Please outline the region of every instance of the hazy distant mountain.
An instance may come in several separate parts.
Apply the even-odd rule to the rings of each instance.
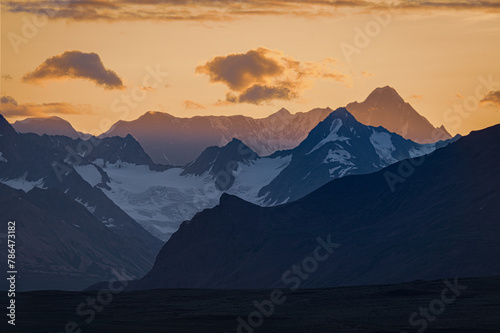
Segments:
[[[429,143],[452,138],[443,126],[436,128],[424,117],[419,114],[410,104],[405,102],[396,91],[391,87],[376,88],[362,103],[355,102],[351,103],[346,106],[347,110],[360,122],[366,125],[375,126],[381,126],[392,132],[419,143]]]
[[[145,165],[148,168],[155,169],[154,165],[150,165],[151,160],[132,136],[121,138],[92,139],[87,141],[61,136],[41,136],[31,133],[18,133],[0,114],[0,182],[10,187],[28,192],[36,187],[49,190],[57,189],[86,209],[103,225],[120,237],[122,241],[139,253],[136,265],[143,273],[150,268],[156,254],[162,243],[139,225],[102,192],[102,188],[106,188],[106,182],[110,180],[100,167],[89,168],[91,161],[98,161],[102,165],[125,162]],[[45,228],[46,232],[51,232],[51,228]],[[168,168],[162,165],[161,169]]]
[[[499,222],[500,178],[498,174],[500,162],[500,125],[471,134],[423,159],[411,159],[396,163],[376,173],[346,177],[333,181],[298,201],[274,207],[263,208],[227,194],[222,195],[219,206],[199,213],[191,221],[183,223],[161,250],[151,271],[132,287],[136,289],[176,288],[267,288],[300,286],[301,288],[394,283],[419,279],[429,280],[456,277],[496,276],[500,274],[500,226]],[[394,192],[387,182],[387,174],[397,175],[401,178]]]
[[[198,116],[190,118],[180,118],[161,112],[148,112],[134,121],[119,121],[100,137],[120,136],[133,135],[140,143],[155,163],[175,165],[181,166],[191,162],[199,156],[204,149],[210,146],[223,146],[236,137],[261,156],[267,156],[278,150],[290,149],[295,147],[306,137],[310,130],[326,117],[333,110],[327,109],[314,109],[308,112],[300,112],[292,115],[285,108],[265,118],[259,119],[243,116]]]
[[[63,135],[75,139],[79,138],[86,139],[90,137],[88,134],[81,133],[76,131],[69,122],[57,116],[45,118],[28,118],[21,121],[15,121],[12,125],[18,132],[25,133],[34,133],[40,135],[46,134],[49,135]]]

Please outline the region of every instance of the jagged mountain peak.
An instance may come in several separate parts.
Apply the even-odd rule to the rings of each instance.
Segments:
[[[317,126],[313,131],[327,132],[327,134],[333,131],[337,132],[341,127],[345,127],[346,131],[359,126],[364,126],[359,123],[353,115],[345,108],[341,107],[330,113],[328,117]],[[318,126],[322,124],[322,126]]]
[[[344,107],[343,107],[336,109],[337,110],[331,112],[329,116],[326,118],[334,118],[332,119],[338,118],[353,121],[357,121],[353,115]]]
[[[221,148],[225,148],[234,146],[242,144],[246,146],[242,141],[236,138],[233,138],[230,142],[223,147]]]
[[[382,126],[391,132],[397,133],[407,139],[420,143],[435,143],[436,131],[443,133],[441,136],[444,140],[452,138],[448,132],[439,128],[435,128],[426,118],[421,115],[397,93],[395,89],[389,86],[377,88],[361,103],[355,102],[348,104],[346,107],[358,121],[366,125],[375,126]]]
[[[270,115],[269,117],[278,116],[282,116],[280,117],[287,116],[292,116],[292,114],[285,108],[281,108],[280,110]]]
[[[233,138],[229,143],[222,147],[212,146],[205,149],[196,160],[186,165],[180,175],[200,175],[209,172],[213,177],[219,190],[224,190],[230,187],[234,181],[233,171],[236,171],[238,167],[238,163],[248,164],[250,162],[260,158],[256,153],[239,139]],[[224,186],[219,184],[223,182],[218,182],[218,178],[222,175],[224,179]]]

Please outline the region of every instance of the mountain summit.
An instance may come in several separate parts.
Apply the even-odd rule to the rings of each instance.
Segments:
[[[12,125],[18,132],[25,133],[34,133],[40,135],[40,136],[44,134],[51,135],[63,135],[69,137],[73,139],[84,138],[88,138],[88,135],[81,133],[77,132],[69,122],[57,116],[45,118],[29,118],[13,123]]]
[[[348,104],[346,107],[354,116],[358,121],[366,125],[375,126],[381,126],[392,132],[396,133],[407,139],[420,143],[431,143],[442,140],[442,141],[452,138],[443,126],[436,128],[424,117],[420,115],[417,111],[398,94],[395,89],[389,86],[377,88],[361,103],[355,102]]]

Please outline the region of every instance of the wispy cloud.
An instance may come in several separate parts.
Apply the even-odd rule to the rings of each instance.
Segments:
[[[413,94],[409,96],[406,98],[412,100],[416,100],[420,101],[424,99],[424,96],[423,95]]]
[[[375,74],[365,71],[364,71],[361,73],[362,77],[367,78],[373,77],[374,75]]]
[[[261,47],[244,53],[239,53],[216,57],[197,67],[196,73],[207,75],[211,82],[225,84],[230,90],[226,96],[226,101],[234,103],[246,103],[259,104],[265,101],[277,100],[291,100],[299,97],[302,91],[312,86],[311,78],[322,78],[346,83],[350,78],[336,69],[337,61],[331,58],[327,58],[320,62],[301,62],[282,52]]]
[[[89,80],[106,89],[125,89],[122,81],[114,71],[105,68],[98,54],[94,53],[86,53],[79,51],[67,51],[63,53],[47,59],[33,71],[26,74],[22,77],[23,82],[32,83],[37,83],[41,81],[53,79],[84,79]]]
[[[185,109],[205,109],[207,108],[203,105],[190,100],[186,100],[185,102],[184,100],[184,105]]]
[[[36,104],[32,103],[18,104],[14,98],[10,96],[2,96],[0,99],[0,112],[6,117],[42,117],[50,115],[59,114],[94,114],[90,105],[76,105],[62,102],[60,103],[50,103]]]
[[[86,20],[154,20],[175,21],[184,20],[211,21],[234,20],[245,16],[268,15],[300,15],[306,17],[332,15],[338,15],[337,11],[342,8],[355,9],[362,12],[381,9],[423,11],[433,10],[437,11],[444,10],[491,12],[500,13],[500,5],[499,1],[487,0],[470,1],[462,0],[442,0],[438,1],[418,0],[286,0],[240,0],[236,1],[224,0],[144,0],[53,0],[37,1],[16,0],[12,1],[6,1],[4,5],[7,11],[19,13],[32,13],[39,14],[50,13],[49,17],[53,19]]]
[[[500,91],[491,91],[481,100],[481,104],[484,105],[489,105],[494,106],[500,108]]]

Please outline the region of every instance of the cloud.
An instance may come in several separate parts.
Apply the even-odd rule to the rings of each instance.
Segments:
[[[365,71],[364,71],[360,74],[365,78],[373,77],[374,75],[375,74]]]
[[[16,100],[13,97],[9,96],[2,96],[0,99],[0,104],[12,104],[16,106],[18,105]]]
[[[185,102],[184,100],[184,105],[185,109],[201,109],[205,110],[207,108],[201,104],[194,102],[195,101],[186,100]]]
[[[196,68],[196,73],[209,75],[211,82],[222,82],[228,85],[230,89],[240,91],[255,82],[264,83],[269,78],[281,74],[285,68],[275,59],[266,56],[269,52],[264,48],[260,48],[256,50],[251,50],[244,54],[231,54],[227,56],[218,56],[205,64]]]
[[[413,95],[408,96],[407,99],[419,100],[420,101],[424,99],[423,95],[411,94]]]
[[[56,114],[93,114],[92,108],[88,105],[75,105],[68,103],[53,103],[33,104],[35,103],[18,104],[14,98],[10,96],[2,96],[0,99],[0,112],[6,117],[41,117]]]
[[[274,99],[287,100],[293,99],[297,97],[297,93],[293,91],[286,87],[274,86],[268,86],[257,84],[252,86],[246,90],[238,98],[238,102],[243,103],[250,103],[257,104],[263,101],[269,101]]]
[[[23,76],[22,81],[29,83],[36,83],[44,80],[55,79],[73,79],[77,78],[89,80],[93,82],[97,85],[102,86],[106,89],[125,89],[122,81],[114,71],[105,68],[98,54],[94,53],[84,53],[80,51],[67,51],[62,54],[48,58],[33,71]]]
[[[1,78],[7,80],[12,80],[13,78],[12,76],[8,74],[3,74],[5,75],[1,75]]]
[[[157,89],[151,86],[140,86],[139,89],[143,91],[148,91],[149,93],[149,91],[153,92],[157,90]]]
[[[362,13],[375,10],[428,11],[441,11],[448,10],[496,13],[500,12],[500,2],[492,0],[469,1],[463,0],[442,0],[438,1],[418,0],[402,0],[398,1],[386,0],[275,0],[271,1],[253,0],[240,0],[236,1],[220,0],[201,0],[197,1],[187,0],[71,0],[44,0],[40,1],[13,0],[2,3],[8,12],[46,15],[51,19],[62,19],[80,21],[89,21],[104,20],[108,21],[131,20],[192,21],[217,21],[232,20],[244,17],[255,16],[276,15],[310,17],[339,15],[339,9],[355,10]]]
[[[481,105],[488,105],[495,106],[499,108],[500,108],[500,91],[490,91],[481,101]]]
[[[226,95],[226,101],[233,103],[245,103],[258,104],[275,100],[292,100],[300,97],[301,92],[311,87],[313,77],[347,83],[350,78],[338,70],[338,60],[331,58],[327,58],[319,62],[301,62],[279,51],[261,47],[244,53],[231,54],[224,56],[217,56],[196,68],[196,73],[207,75],[211,83],[224,83],[230,90]]]

